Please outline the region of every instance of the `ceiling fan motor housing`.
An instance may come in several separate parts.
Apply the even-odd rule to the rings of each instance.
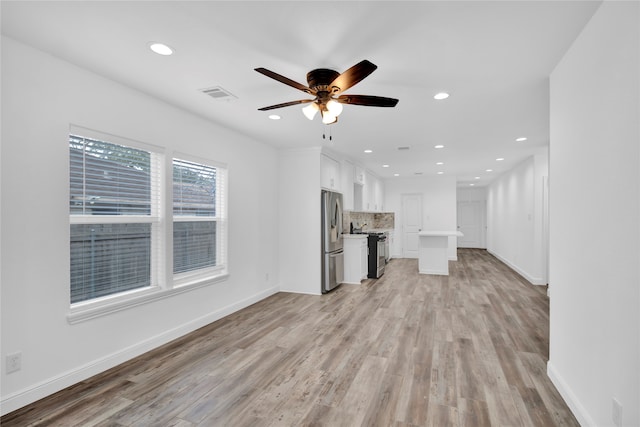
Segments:
[[[307,73],[307,81],[310,88],[315,90],[318,92],[322,91],[331,92],[331,88],[328,86],[341,74],[336,71],[322,68],[313,70]]]

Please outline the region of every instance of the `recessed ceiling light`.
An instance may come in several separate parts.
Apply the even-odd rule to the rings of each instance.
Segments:
[[[477,176],[473,179],[479,180],[480,178],[481,177]]]
[[[149,48],[154,52],[160,55],[166,56],[174,54],[173,53],[173,49],[162,43],[152,42],[149,44]]]
[[[441,162],[437,162],[436,165],[442,165],[445,163]]]
[[[525,137],[520,137],[515,140],[518,142],[522,142],[527,140],[527,138]]]
[[[390,166],[387,164],[383,164],[382,166],[383,168],[387,168]]]
[[[394,173],[395,178],[396,177],[400,176],[400,174],[398,173]]]
[[[475,184],[473,183],[468,184],[471,186],[475,186]]]
[[[502,161],[505,159],[503,158],[496,158],[496,161]]]
[[[444,148],[444,145],[435,145],[434,148],[439,149]]]
[[[442,100],[448,98],[449,96],[449,94],[445,92],[441,92],[434,95],[434,99],[438,100]]]
[[[438,171],[437,174],[440,175],[444,174],[444,172],[442,171]]]
[[[366,149],[365,148],[364,153],[367,153],[368,154],[373,152],[374,151],[370,149]]]
[[[486,169],[486,172],[491,172],[494,170],[490,169]]]
[[[281,116],[274,114],[270,115],[269,114],[268,118],[273,120],[277,120],[281,119]]]

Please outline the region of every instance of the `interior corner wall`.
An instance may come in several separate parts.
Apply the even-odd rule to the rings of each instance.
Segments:
[[[279,291],[278,262],[277,149],[252,140],[153,98],[8,38],[2,37],[1,80],[2,90],[1,225],[1,361],[9,353],[22,352],[22,370],[7,374],[3,364],[0,383],[1,409],[4,414],[100,372]],[[174,150],[227,164],[229,197],[228,260],[230,277],[224,281],[75,324],[68,324],[69,300],[69,162],[68,137],[70,124],[76,125],[160,146],[170,155]]]
[[[583,426],[614,426],[612,404],[614,397],[622,406],[622,426],[640,426],[640,219],[640,81],[640,8],[638,2],[604,1],[551,74],[550,211],[550,359],[547,366],[548,374]]]
[[[546,256],[543,237],[544,205],[542,187],[548,172],[546,150],[541,154],[532,156],[499,177],[487,187],[487,250],[515,270],[533,284],[547,284],[545,264],[543,260]]]
[[[320,295],[321,291],[321,194],[320,170],[321,152],[320,147],[310,148],[280,150],[279,155],[279,229],[281,230],[279,242],[281,291]]]
[[[428,176],[420,178],[395,178],[385,180],[385,211],[395,213],[395,220],[394,238],[390,248],[392,258],[403,258],[403,240],[402,231],[403,227],[402,204],[402,194],[422,194],[422,212],[423,217],[422,224],[422,230],[445,231],[455,231],[457,225],[456,176]],[[449,241],[449,259],[456,259],[457,240],[453,236]]]

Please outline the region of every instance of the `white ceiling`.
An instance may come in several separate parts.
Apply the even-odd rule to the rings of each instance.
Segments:
[[[596,1],[441,1],[338,1],[257,1],[157,1],[67,2],[1,1],[2,33],[278,148],[325,145],[360,162],[381,177],[426,175],[457,175],[458,185],[483,185],[549,144],[549,74],[600,4]],[[305,118],[299,105],[262,113],[257,108],[309,97],[304,93],[255,72],[253,68],[264,67],[306,85],[306,73],[315,68],[330,68],[342,72],[365,58],[379,66],[375,72],[344,94],[363,94],[399,98],[396,108],[380,108],[346,105],[338,123],[329,127]],[[219,102],[199,91],[219,85],[238,98]],[[175,54],[165,58],[148,50],[149,41],[161,41],[175,49]],[[435,101],[432,96],[441,90],[452,94],[446,101]],[[274,111],[283,117],[277,121],[266,118]],[[514,141],[520,135],[529,138],[521,144]],[[397,151],[398,146],[410,146],[409,151]]]

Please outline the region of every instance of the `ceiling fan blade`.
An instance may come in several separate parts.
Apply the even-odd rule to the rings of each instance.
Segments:
[[[316,101],[313,99],[304,99],[306,100],[302,100],[292,101],[271,106],[260,108],[257,110],[264,111],[280,108],[299,104],[310,103]]]
[[[385,107],[395,107],[399,100],[392,98],[375,96],[363,95],[342,95],[334,99],[337,101],[344,104],[360,105],[364,106]]]
[[[339,88],[332,93],[337,94],[343,92],[361,81],[377,69],[376,65],[367,60],[364,60],[353,66],[338,76],[329,86],[330,88],[335,87]]]
[[[267,69],[261,67],[259,68],[255,68],[255,72],[256,71],[262,74],[292,87],[307,93],[315,95],[314,91],[308,87]]]

